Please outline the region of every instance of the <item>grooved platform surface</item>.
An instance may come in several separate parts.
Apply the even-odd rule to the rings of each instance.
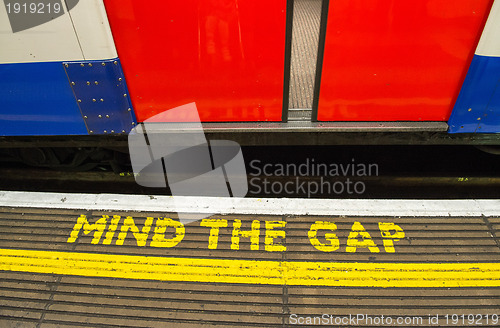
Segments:
[[[291,108],[312,109],[313,94],[318,46],[319,30],[321,11],[321,0],[295,0],[292,47],[291,73],[289,107]]]
[[[500,218],[496,217],[351,217],[260,215],[227,215],[209,217],[221,227],[217,231],[196,221],[185,225],[184,230],[176,230],[172,221],[160,221],[166,218],[177,219],[173,213],[120,212],[2,207],[0,211],[0,327],[290,327],[297,319],[324,315],[344,316],[361,314],[371,316],[422,318],[423,324],[413,326],[429,327],[429,316],[439,315],[439,326],[446,326],[445,314],[481,316],[482,326],[486,326],[486,314],[493,327],[492,315],[500,315]],[[394,326],[361,322],[347,327]],[[164,242],[181,235],[183,239],[175,245]],[[396,224],[401,230],[397,236],[395,229],[383,234],[383,227],[394,229]],[[459,327],[471,326],[466,324],[455,324]]]

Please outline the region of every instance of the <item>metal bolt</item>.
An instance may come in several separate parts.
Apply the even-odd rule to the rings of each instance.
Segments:
[[[89,81],[85,82],[88,84],[86,85],[90,85],[90,82]]]
[[[102,115],[98,115],[99,118],[102,118]]]
[[[84,116],[84,119],[88,119],[88,116]]]
[[[65,67],[69,67],[69,66],[66,62],[64,65]]]
[[[96,102],[96,99],[91,100],[94,102]]]
[[[135,122],[132,122],[132,125],[135,125]]]
[[[107,115],[106,114],[106,118],[109,118],[111,116]]]
[[[92,130],[89,131],[91,134],[94,133]]]
[[[107,133],[107,130],[104,130],[104,133]]]
[[[111,133],[115,133],[115,131],[113,130],[111,130]]]
[[[472,110],[472,108],[469,108],[468,111],[471,112]]]
[[[71,82],[72,85],[76,85],[76,83],[75,82]]]
[[[125,133],[127,131],[123,130],[122,129],[122,133]]]
[[[80,99],[76,100],[80,103],[83,101]]]
[[[79,65],[82,67],[86,66],[82,63]]]
[[[106,62],[105,64],[103,61],[102,66],[106,66]]]
[[[117,65],[119,63],[116,61],[114,61],[114,64]]]
[[[93,66],[92,63],[89,63],[88,66],[91,67]]]
[[[100,83],[97,81],[94,82],[96,86],[97,85]]]
[[[482,119],[480,117],[476,119],[479,121]]]
[[[124,94],[124,97],[127,97],[127,94]]]
[[[120,78],[119,77],[118,81],[122,81],[124,79]]]
[[[102,98],[99,100],[102,102],[104,102],[104,99]]]
[[[131,108],[128,108],[128,112],[131,112]]]

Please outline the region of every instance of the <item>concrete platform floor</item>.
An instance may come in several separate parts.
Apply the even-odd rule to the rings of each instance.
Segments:
[[[63,195],[57,209],[53,202],[44,207],[22,207],[23,202],[36,204],[43,194],[26,193],[7,207],[4,196],[0,203],[0,327],[289,327],[301,323],[305,326],[354,327],[404,326],[421,327],[449,326],[468,327],[470,318],[477,325],[498,327],[500,311],[500,215],[494,215],[500,207],[499,201],[469,201],[453,202],[411,201],[391,203],[365,203],[358,215],[342,215],[355,211],[355,203],[344,200],[320,207],[321,200],[292,200],[311,215],[289,215],[294,206],[284,206],[273,215],[269,204],[283,200],[247,200],[253,204],[261,203],[262,214],[252,212],[250,203],[244,206],[246,213],[228,213],[180,225],[175,212],[163,210],[158,202],[169,199],[150,196],[151,211],[138,211],[137,206],[148,206],[148,201],[129,201],[130,211],[121,210],[119,197],[107,196],[109,206],[117,209],[98,210],[99,202],[88,202],[94,195]],[[470,208],[466,216],[456,215],[464,208]],[[407,324],[398,326],[397,319]],[[345,209],[333,204],[345,204]]]

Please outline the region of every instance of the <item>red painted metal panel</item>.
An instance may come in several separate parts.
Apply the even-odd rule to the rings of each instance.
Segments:
[[[283,100],[286,21],[287,0],[146,0],[104,0],[119,56],[121,60],[137,118],[142,121],[168,109],[196,101],[202,121],[281,121]]]
[[[459,0],[455,1],[439,0],[330,0],[318,113],[318,121],[447,121],[471,60],[491,5],[492,0]]]

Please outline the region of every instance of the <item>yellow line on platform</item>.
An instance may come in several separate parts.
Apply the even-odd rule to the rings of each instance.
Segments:
[[[270,261],[176,258],[149,256],[115,255],[68,252],[0,249],[0,270],[67,275],[172,281],[207,282],[251,284],[328,286],[373,287],[500,287],[500,263],[348,263],[326,262]]]

